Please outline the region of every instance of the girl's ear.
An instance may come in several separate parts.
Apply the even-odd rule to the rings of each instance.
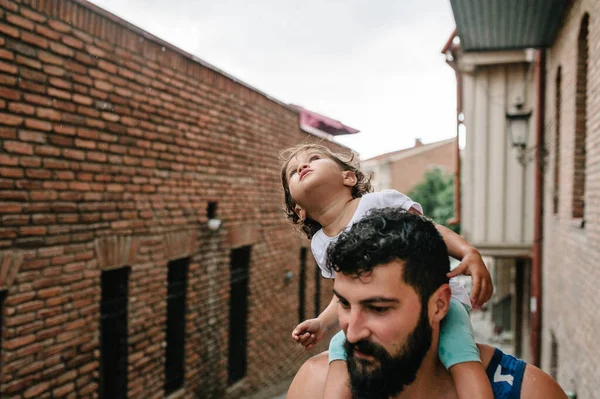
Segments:
[[[354,187],[357,183],[358,180],[355,173],[351,171],[343,171],[343,177],[344,185],[351,187]]]
[[[306,218],[306,211],[298,205],[297,204],[294,208],[294,210],[297,215],[301,221],[304,221]]]

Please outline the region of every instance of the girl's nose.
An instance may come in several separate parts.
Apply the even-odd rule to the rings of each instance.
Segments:
[[[304,169],[309,167],[309,164],[307,163],[301,163],[298,167],[297,171],[300,172]]]

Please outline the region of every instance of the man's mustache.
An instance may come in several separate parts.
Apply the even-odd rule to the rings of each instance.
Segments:
[[[344,347],[348,356],[351,357],[353,356],[354,350],[357,350],[361,353],[368,356],[372,356],[376,358],[380,358],[382,356],[388,355],[387,351],[382,347],[376,344],[369,340],[362,340],[352,343],[347,340],[344,343]]]

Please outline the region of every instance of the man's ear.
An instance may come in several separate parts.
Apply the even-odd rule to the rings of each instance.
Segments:
[[[306,211],[298,205],[297,204],[294,208],[294,210],[297,215],[301,221],[304,221],[306,218]]]
[[[438,288],[430,298],[429,303],[429,317],[432,323],[437,323],[438,325],[448,312],[450,304],[451,296],[451,290],[449,284],[444,284]]]
[[[344,185],[351,187],[354,187],[357,183],[358,180],[355,173],[351,171],[343,171],[342,174],[343,172]]]

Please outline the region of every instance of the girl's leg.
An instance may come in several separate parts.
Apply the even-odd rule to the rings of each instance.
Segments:
[[[342,330],[331,339],[329,349],[329,366],[325,383],[324,396],[325,399],[351,399],[351,392],[349,382],[349,378],[346,363],[346,355],[344,347],[345,336]]]
[[[351,389],[350,389],[348,372],[346,362],[341,360],[338,360],[330,362],[325,383],[324,396],[325,399],[340,399],[344,398],[351,399]]]
[[[475,343],[472,328],[468,311],[464,305],[452,297],[448,313],[441,324],[439,346],[438,351],[440,360],[450,372],[454,380],[459,399],[493,399],[493,394],[490,383],[485,370],[482,365],[478,349]]]

